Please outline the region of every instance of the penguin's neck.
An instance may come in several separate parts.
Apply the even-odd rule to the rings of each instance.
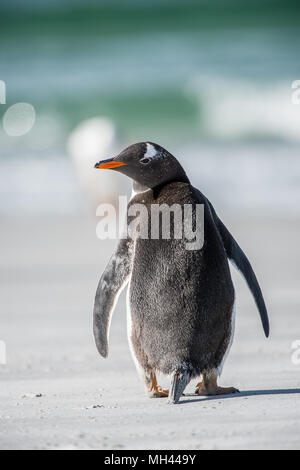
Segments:
[[[140,183],[135,180],[133,182],[131,199],[136,195],[150,190],[153,191],[153,192],[155,199],[158,195],[160,191],[164,186],[173,182],[184,182],[190,184],[190,182],[184,171],[183,170],[182,174],[175,178],[167,182],[161,184],[156,187],[152,188],[150,188],[147,186]]]
[[[136,195],[147,191],[151,189],[150,188],[146,186],[141,184],[134,180],[133,182],[132,191],[131,199]]]
[[[132,187],[134,192],[137,194],[143,192],[144,192],[150,189],[150,188],[134,180],[133,183],[133,187]]]

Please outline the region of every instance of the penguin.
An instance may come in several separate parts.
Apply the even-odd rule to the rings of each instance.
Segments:
[[[191,379],[202,376],[202,381],[197,384],[195,393],[200,396],[233,394],[240,391],[233,387],[226,388],[218,386],[218,380],[233,340],[235,316],[235,292],[229,267],[228,259],[243,275],[256,303],[266,337],[269,337],[269,321],[266,306],[258,281],[247,257],[219,217],[208,199],[192,185],[179,161],[164,148],[152,142],[142,142],[131,145],[113,158],[96,163],[95,169],[113,169],[133,179],[133,193],[127,210],[134,204],[144,204],[151,220],[150,210],[153,205],[199,205],[204,208],[204,242],[200,249],[187,250],[183,238],[125,237],[121,239],[100,280],[95,297],[94,312],[94,336],[98,351],[105,359],[108,355],[108,341],[111,317],[120,292],[127,285],[127,318],[129,345],[138,371],[145,385],[147,394],[152,398],[169,397],[169,403],[177,403]],[[171,376],[171,390],[165,390],[157,384],[156,372]]]

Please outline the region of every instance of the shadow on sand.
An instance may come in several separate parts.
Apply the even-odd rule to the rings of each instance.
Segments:
[[[255,390],[243,391],[239,393],[227,395],[222,395],[203,397],[193,394],[185,394],[179,402],[180,404],[198,402],[202,402],[214,400],[240,398],[257,396],[278,395],[285,395],[300,394],[300,389],[276,389],[272,390]]]

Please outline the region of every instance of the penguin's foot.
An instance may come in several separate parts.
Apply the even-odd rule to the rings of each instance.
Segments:
[[[201,383],[199,383],[196,388],[195,393],[196,394],[200,396],[206,396],[223,395],[240,393],[239,390],[233,387],[224,388],[219,386],[214,389],[208,389]]]
[[[160,386],[158,386],[154,389],[149,391],[148,396],[151,398],[161,398],[168,397],[169,395],[169,390],[162,389]]]
[[[216,382],[216,380],[210,380],[208,381],[203,381],[197,384],[195,392],[195,394],[202,396],[206,396],[223,395],[240,393],[239,390],[233,387],[229,387],[225,388],[223,387],[219,387]]]
[[[150,385],[148,395],[151,398],[161,398],[168,397],[169,395],[169,390],[162,389],[157,383],[157,381],[156,376],[154,372],[151,372],[150,377]]]

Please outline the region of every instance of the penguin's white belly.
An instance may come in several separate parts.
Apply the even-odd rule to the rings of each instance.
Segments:
[[[131,353],[135,357],[133,349],[132,340],[131,342],[132,328],[132,321],[130,303],[130,293],[131,275],[127,286],[126,299],[126,305],[127,325],[127,333],[128,341]]]
[[[134,362],[136,367],[140,374],[142,373],[142,369],[140,364],[139,363],[135,354],[134,349],[131,338],[132,336],[132,320],[130,304],[130,292],[131,276],[130,276],[127,287],[126,300],[126,304],[127,324],[127,334],[130,351]]]
[[[220,376],[222,373],[223,368],[233,343],[234,335],[235,331],[236,311],[236,300],[235,298],[232,310],[231,325],[231,333],[229,343],[226,351],[221,362],[221,363],[218,368],[218,375]]]

